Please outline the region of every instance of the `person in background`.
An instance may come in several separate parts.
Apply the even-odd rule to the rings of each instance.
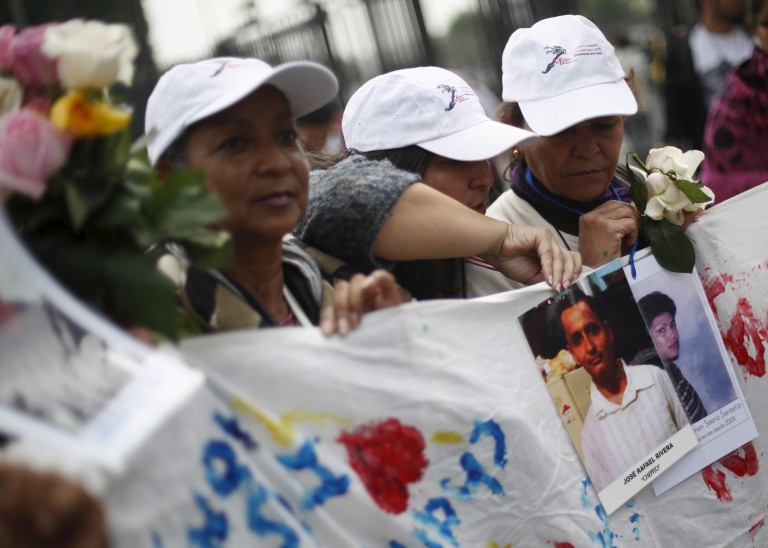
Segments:
[[[636,113],[637,102],[625,79],[625,74],[608,40],[592,22],[582,16],[566,15],[539,21],[530,28],[517,29],[511,36],[502,55],[503,89],[499,117],[503,123],[528,129],[541,135],[539,141],[512,148],[511,187],[489,207],[487,214],[502,221],[544,227],[567,249],[580,252],[583,264],[595,268],[629,252],[639,235],[640,215],[630,202],[628,185],[615,177],[624,133],[624,117]],[[467,268],[468,294],[478,296],[520,287],[486,265]]]
[[[702,150],[704,130],[707,114],[730,69],[749,57],[753,44],[743,25],[745,11],[744,0],[699,0],[699,19],[691,29],[683,26],[673,28],[668,36],[663,93],[665,102],[666,122],[665,144],[684,149]]]
[[[568,285],[581,270],[580,257],[559,247],[546,230],[502,223],[484,217],[493,180],[489,160],[513,146],[536,140],[534,133],[489,120],[472,88],[454,72],[435,67],[420,67],[390,72],[367,81],[349,100],[341,122],[348,153],[342,158],[334,158],[311,173],[309,209],[294,234],[312,248],[310,252],[327,254],[339,261],[326,261],[315,255],[327,274],[336,277],[380,267],[393,268],[398,284],[416,299],[465,297],[464,262],[455,259],[484,253],[492,261],[499,259],[498,251],[513,259],[505,273],[527,284],[547,279],[553,286]],[[546,272],[549,253],[553,260],[553,277]],[[388,237],[397,231],[398,238]]]
[[[754,46],[751,56],[729,73],[721,92],[709,112],[704,133],[704,145],[705,159],[702,166],[701,179],[714,191],[717,201],[721,202],[768,180],[768,158],[762,151],[768,150],[768,3],[764,0],[747,0],[747,25],[752,33]]]
[[[293,241],[284,239],[302,218],[307,202],[309,168],[293,119],[333,100],[338,88],[336,77],[323,66],[307,62],[288,63],[274,68],[257,59],[216,58],[175,66],[161,77],[149,99],[146,111],[146,131],[156,133],[148,148],[149,158],[164,178],[181,169],[203,169],[208,186],[216,193],[230,214],[219,226],[230,233],[234,246],[234,258],[227,270],[197,270],[184,261],[183,250],[163,255],[159,260],[160,269],[175,283],[183,311],[206,332],[273,326],[318,325],[327,334],[338,331],[343,334],[358,324],[364,312],[400,303],[391,274],[379,271],[338,284],[335,293],[323,282],[315,263]]]
[[[342,151],[343,147],[340,126],[342,110],[339,100],[335,99],[322,107],[297,118],[296,123],[302,145],[308,154],[334,154]]]
[[[656,105],[657,100],[654,95],[650,77],[650,67],[651,61],[649,53],[637,44],[632,42],[625,32],[618,32],[612,37],[611,42],[615,49],[615,53],[623,69],[627,75],[626,79],[638,102],[638,110],[636,114],[625,119],[625,131],[624,140],[620,157],[624,158],[629,150],[636,152],[643,158],[652,147],[654,128],[653,109]]]
[[[707,416],[707,411],[698,393],[685,377],[675,362],[678,358],[680,353],[679,335],[675,316],[677,311],[674,301],[666,294],[656,291],[643,296],[637,303],[643,316],[649,327],[649,331],[656,350],[656,357],[666,369],[668,373],[690,422],[695,423]],[[652,363],[643,359],[642,363]]]

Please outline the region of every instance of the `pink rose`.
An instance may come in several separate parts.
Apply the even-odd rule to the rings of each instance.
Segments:
[[[23,109],[0,119],[0,186],[26,195],[34,199],[39,199],[45,191],[47,178],[59,169],[66,162],[72,141],[71,137],[55,128],[47,119],[28,109]]]
[[[50,58],[43,53],[42,48],[46,31],[52,24],[46,24],[24,29],[11,40],[8,52],[10,66],[19,80],[28,85],[47,85],[58,82],[57,67],[57,60]]]
[[[15,33],[15,28],[11,25],[3,25],[0,29],[0,69],[6,69],[10,68],[10,57],[9,50],[11,42]]]

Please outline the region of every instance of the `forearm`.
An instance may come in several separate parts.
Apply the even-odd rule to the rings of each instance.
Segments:
[[[404,192],[379,232],[373,251],[377,258],[392,261],[450,258],[498,253],[507,233],[507,224],[485,216],[470,209],[457,201],[422,183],[415,183]]]
[[[373,250],[376,256],[389,261],[454,258],[475,255],[482,257],[509,278],[527,284],[545,281],[558,290],[568,287],[581,271],[581,259],[578,253],[568,251],[556,244],[550,231],[546,228],[509,224],[479,214],[456,201],[421,183],[416,183],[406,190],[378,234]]]

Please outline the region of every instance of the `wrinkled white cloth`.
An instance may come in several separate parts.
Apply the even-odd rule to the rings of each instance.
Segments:
[[[768,544],[768,530],[762,525],[768,512],[768,473],[765,459],[768,424],[768,383],[765,372],[768,301],[768,257],[760,235],[768,232],[768,186],[762,186],[709,210],[688,232],[696,246],[697,266],[761,436],[731,456],[657,497],[647,488],[607,518],[560,420],[516,318],[553,293],[542,286],[495,296],[491,300],[417,302],[367,315],[360,329],[345,337],[324,338],[316,329],[291,328],[214,335],[186,341],[182,349],[189,362],[209,373],[207,385],[168,420],[135,455],[125,473],[106,482],[101,495],[109,516],[112,547],[148,547],[210,544],[232,546],[419,546],[430,542],[446,546],[541,546],[566,542],[574,546],[759,546]]]

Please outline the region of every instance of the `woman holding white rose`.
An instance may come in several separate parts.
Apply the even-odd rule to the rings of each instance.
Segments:
[[[530,27],[519,29],[512,34],[502,56],[503,103],[498,112],[502,122],[532,130],[542,136],[537,143],[512,150],[511,189],[505,192],[488,208],[487,215],[504,221],[546,227],[569,249],[581,252],[583,264],[595,268],[629,252],[640,233],[640,215],[630,202],[628,185],[615,178],[624,132],[624,118],[637,112],[637,102],[625,79],[625,75],[610,43],[594,24],[582,16],[567,15],[542,20]],[[492,270],[474,267],[467,274],[470,293],[476,297],[517,287]]]

